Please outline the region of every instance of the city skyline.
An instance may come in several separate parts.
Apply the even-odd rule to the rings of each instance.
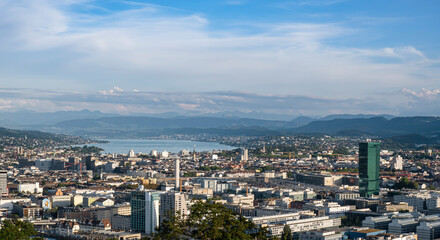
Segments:
[[[188,112],[205,113],[231,111],[275,113],[281,111],[289,115],[321,115],[341,113],[358,113],[408,115],[439,115],[440,91],[440,50],[437,42],[440,32],[435,23],[440,20],[437,11],[440,5],[436,0],[422,4],[411,1],[372,1],[366,2],[349,0],[331,1],[211,1],[203,3],[191,1],[95,1],[91,0],[37,1],[5,1],[0,2],[0,31],[5,37],[1,39],[0,90],[0,111],[15,111],[25,109],[47,112],[84,109],[133,114],[138,113]]]

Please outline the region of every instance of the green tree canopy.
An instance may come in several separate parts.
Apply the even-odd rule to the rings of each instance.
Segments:
[[[25,240],[30,239],[30,237],[37,234],[37,232],[34,228],[33,224],[31,223],[18,220],[4,220],[1,225],[0,234],[0,239],[5,240]]]
[[[292,232],[290,227],[286,224],[283,229],[282,236],[281,234],[281,239],[279,240],[293,240]]]
[[[399,181],[399,182],[394,185],[394,188],[397,189],[407,188],[410,189],[418,189],[418,183],[414,181],[408,181],[410,180],[406,177],[402,177]]]
[[[235,214],[230,210],[220,204],[209,203],[198,201],[191,208],[190,215],[182,217],[171,215],[161,224],[155,237],[155,239],[183,239],[190,238],[206,240],[215,240],[219,239],[223,240],[244,239],[242,240],[265,239],[269,239],[267,236],[267,230],[257,228],[255,224],[240,215]]]

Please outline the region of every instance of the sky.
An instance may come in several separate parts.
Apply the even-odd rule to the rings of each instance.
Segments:
[[[440,7],[440,1],[390,0],[280,0],[184,0],[120,1],[110,0],[0,0],[0,111],[6,112],[26,109],[44,112],[87,109],[110,113],[132,114],[174,112],[181,114],[197,114],[234,111],[274,114],[322,116],[341,113],[390,114],[398,116],[429,115],[440,115]]]

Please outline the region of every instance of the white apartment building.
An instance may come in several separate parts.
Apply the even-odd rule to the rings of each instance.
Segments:
[[[35,183],[24,183],[18,184],[18,191],[21,193],[27,193],[25,192],[34,193],[41,193],[43,192],[43,188],[40,188],[39,183],[37,182]]]

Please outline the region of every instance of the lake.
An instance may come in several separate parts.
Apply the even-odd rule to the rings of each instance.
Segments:
[[[189,150],[191,153],[195,145],[196,152],[218,150],[231,150],[237,148],[230,146],[221,144],[213,142],[203,142],[184,140],[156,140],[134,139],[102,139],[108,141],[108,143],[86,144],[89,146],[96,146],[104,149],[104,153],[120,153],[127,154],[132,148],[135,153],[150,153],[150,151],[155,150],[159,152],[166,151],[173,153],[177,153],[183,149]]]

